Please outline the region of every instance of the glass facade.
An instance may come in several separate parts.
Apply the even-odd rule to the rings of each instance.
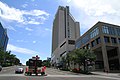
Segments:
[[[114,27],[108,27],[109,34],[112,35],[116,35]]]
[[[76,42],[76,48],[81,48],[82,44],[83,45],[85,49],[85,47],[88,48],[88,45],[85,44],[88,43],[90,40],[91,39],[98,35],[99,33],[99,28],[97,27],[95,27],[90,33],[86,35]],[[116,26],[115,28],[113,25],[103,25],[102,28],[102,32],[106,34],[112,35],[116,35],[120,36],[120,28]],[[117,38],[112,37],[104,36],[104,42],[106,43],[110,43],[110,39],[111,41],[111,42],[115,44],[116,42],[117,44]],[[97,38],[93,40],[88,44],[91,44],[91,47],[97,46],[96,45],[101,43],[101,39],[102,38],[98,37]],[[120,38],[118,38],[119,43],[120,45]],[[89,46],[89,48],[90,48],[90,47]]]
[[[96,44],[95,40],[91,42],[91,46],[94,47]]]
[[[83,44],[85,44],[90,40],[89,35],[84,36],[83,38],[76,41],[76,48],[80,48]]]
[[[4,35],[4,30],[1,24],[0,25],[0,47],[2,43],[1,44],[3,33]]]
[[[90,41],[91,38],[93,38],[99,34],[99,30],[97,26],[96,28],[94,28],[91,32],[80,39],[76,41],[76,48],[79,48],[83,45]],[[96,41],[93,41],[92,43],[91,41],[92,47],[96,45]],[[89,45],[87,44],[84,48],[90,49],[90,43]],[[100,38],[99,39],[98,37],[97,42],[100,43]]]
[[[100,37],[96,39],[96,43],[98,44],[101,43]]]
[[[87,35],[81,39],[82,43],[83,44],[87,43],[89,40],[89,35]]]
[[[102,32],[106,34],[115,35],[116,35],[120,36],[120,28],[116,28],[109,26],[102,26]]]
[[[98,35],[99,34],[99,30],[98,27],[94,29],[90,32],[90,38],[92,38]]]
[[[107,26],[103,26],[102,28],[102,32],[108,34],[109,34],[108,27]]]
[[[112,44],[113,43],[117,43],[116,38],[111,37]]]
[[[120,35],[120,28],[116,28],[116,32],[119,37]]]
[[[75,43],[76,48],[80,48],[82,44],[81,41],[82,40],[80,40],[76,41],[76,45]]]
[[[3,27],[1,23],[0,24],[0,49],[3,49],[5,51],[7,46],[8,40],[7,32]]]
[[[119,43],[120,45],[120,38],[118,38]]]
[[[104,39],[105,43],[109,43],[110,41],[109,37],[105,36],[104,35]]]

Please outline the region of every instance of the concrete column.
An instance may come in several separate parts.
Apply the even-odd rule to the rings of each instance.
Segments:
[[[109,73],[109,65],[107,53],[106,46],[102,46],[102,52],[104,64],[104,69],[108,71]]]
[[[120,68],[120,44],[118,47],[117,53],[118,53],[119,65],[119,70]]]
[[[117,50],[119,62],[119,70],[120,68],[120,45],[118,37],[117,39],[118,49]]]
[[[108,71],[109,72],[110,71],[109,68],[109,64],[108,60],[107,51],[104,39],[104,36],[101,36],[102,48],[102,53],[104,65],[104,69]]]

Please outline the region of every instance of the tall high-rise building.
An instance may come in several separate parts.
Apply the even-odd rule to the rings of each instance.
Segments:
[[[69,11],[69,7],[68,6],[64,7],[63,6],[59,6],[59,7],[55,16],[53,23],[52,38],[52,47],[51,62],[54,64],[56,64],[60,62],[61,57],[66,55],[66,54],[74,49],[75,49],[75,41],[78,37],[79,39],[80,33],[79,22],[75,21],[75,20]]]
[[[7,35],[7,30],[3,28],[2,24],[0,22],[0,49],[3,49],[1,50],[6,51],[7,46],[8,42],[8,38],[9,39]]]

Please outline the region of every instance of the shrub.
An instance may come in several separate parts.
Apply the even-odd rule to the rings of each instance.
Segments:
[[[80,73],[81,69],[79,68],[75,68],[71,70],[76,73]]]

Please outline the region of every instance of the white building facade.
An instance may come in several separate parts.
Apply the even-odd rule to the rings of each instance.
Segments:
[[[64,7],[63,6],[59,6],[59,7],[55,16],[55,18],[53,22],[52,37],[52,46],[51,61],[53,65],[54,63],[54,65],[60,62],[61,57],[66,55],[68,53],[74,49],[75,49],[75,40],[79,38],[80,36],[80,31],[79,22],[76,22],[72,15],[71,15],[69,11],[69,7],[68,6]]]

